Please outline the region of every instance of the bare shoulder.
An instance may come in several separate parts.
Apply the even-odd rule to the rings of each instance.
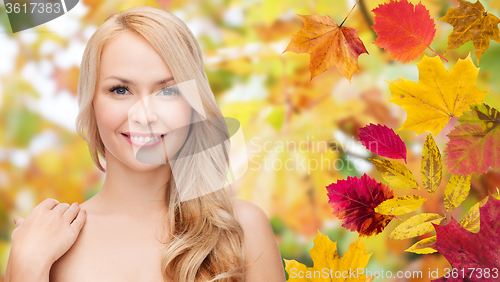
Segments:
[[[161,264],[161,258],[164,246],[156,240],[156,234],[150,220],[133,219],[130,217],[103,212],[103,208],[92,198],[80,204],[80,208],[87,211],[87,218],[76,240],[69,250],[52,265],[50,272],[50,282],[69,281],[77,282],[100,281],[162,281]]]
[[[253,223],[258,224],[265,225],[269,223],[269,219],[267,215],[261,207],[254,203],[241,199],[233,198],[234,207],[233,205],[235,216],[237,219],[243,226],[248,225]]]
[[[269,218],[265,212],[261,207],[254,203],[245,200],[239,199],[234,199],[234,211],[236,219],[240,222],[244,231],[246,239],[245,241],[251,243],[252,241],[264,243],[265,242],[271,243],[275,243],[275,238],[274,234]]]
[[[245,280],[250,282],[257,281],[285,281],[285,275],[281,257],[273,230],[268,217],[264,210],[254,203],[240,199],[233,199],[235,216],[242,226],[244,233],[245,257],[247,268]]]

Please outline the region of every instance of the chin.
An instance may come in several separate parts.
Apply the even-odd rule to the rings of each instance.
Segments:
[[[113,156],[115,162],[120,163],[125,166],[132,170],[142,172],[150,171],[155,170],[161,167],[165,167],[167,165],[165,162],[165,157],[163,153],[144,154],[140,154],[137,156],[132,147],[125,148],[121,150],[117,150],[116,149],[116,153],[111,153],[115,151],[115,150],[109,151],[105,145],[108,154]],[[118,146],[112,146],[112,148],[121,148]],[[143,159],[141,162],[141,158]]]
[[[148,164],[142,163],[136,160],[132,163],[127,164],[128,167],[133,170],[136,171],[144,172],[153,170],[157,169],[162,166],[166,166],[163,164]]]

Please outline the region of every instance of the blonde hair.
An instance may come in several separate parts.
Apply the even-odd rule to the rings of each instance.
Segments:
[[[228,164],[228,158],[222,153],[196,154],[197,158],[192,157],[200,147],[207,148],[225,141],[229,136],[224,122],[218,122],[222,116],[209,85],[204,68],[202,53],[197,41],[185,23],[170,12],[148,6],[138,6],[109,16],[92,36],[85,49],[81,65],[78,89],[78,98],[79,112],[76,123],[78,134],[87,141],[93,162],[101,171],[105,172],[98,157],[105,159],[104,145],[98,132],[92,100],[97,89],[97,84],[101,53],[107,41],[124,32],[135,32],[147,40],[167,64],[177,83],[195,79],[199,94],[201,104],[192,102],[196,99],[186,99],[195,110],[192,114],[199,120],[207,119],[209,123],[192,123],[184,145],[179,151],[179,157],[190,157],[188,162],[182,162],[171,169],[169,181],[167,185],[168,218],[170,227],[169,239],[163,243],[167,246],[162,255],[162,273],[165,281],[180,281],[184,282],[201,281],[244,281],[245,266],[244,261],[243,229],[234,216],[233,206],[223,188],[201,194],[187,201],[181,200],[177,186],[186,191],[208,191],[208,187],[224,177]],[[173,172],[182,175],[172,181]],[[199,113],[201,106],[206,116],[202,118]]]

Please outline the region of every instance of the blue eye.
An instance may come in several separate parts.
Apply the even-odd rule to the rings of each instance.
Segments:
[[[162,89],[159,94],[165,96],[171,96],[180,95],[180,93],[176,86],[171,86]]]
[[[127,93],[123,93],[123,91],[129,91],[128,87],[119,85],[115,85],[117,86],[113,86],[110,90],[109,88],[109,92],[112,92],[119,95],[123,95]],[[118,92],[114,92],[116,91],[118,90]]]

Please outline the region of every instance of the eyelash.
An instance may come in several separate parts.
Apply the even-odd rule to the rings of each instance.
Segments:
[[[117,89],[121,89],[121,88],[126,90],[130,92],[129,88],[123,85],[116,85],[109,89],[109,92],[114,93],[115,90],[116,91]],[[115,93],[116,94],[122,96],[120,95],[124,95],[125,94],[121,94]]]
[[[109,89],[109,92],[114,93],[120,96],[126,95],[124,94],[120,94],[114,92],[119,89],[124,89],[129,92],[130,92],[129,88],[127,86],[123,85],[116,85]],[[169,96],[179,95],[181,95],[180,94],[179,90],[175,87],[169,86],[171,87],[167,87],[160,90],[161,91],[165,89],[169,88],[173,89],[173,94]]]

